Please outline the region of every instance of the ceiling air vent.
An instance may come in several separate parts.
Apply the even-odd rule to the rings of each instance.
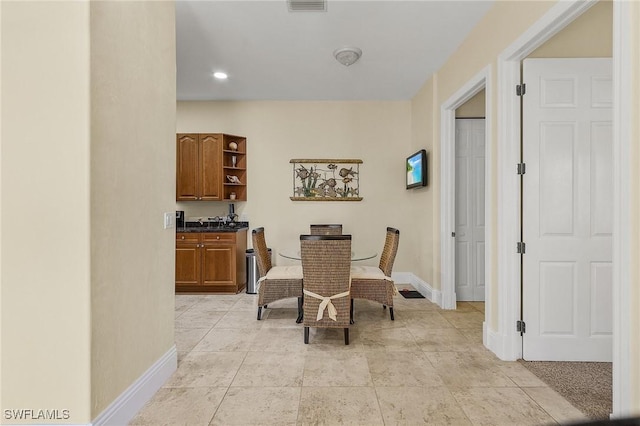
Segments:
[[[288,8],[290,12],[298,12],[321,11],[327,11],[327,5],[326,0],[287,0]]]

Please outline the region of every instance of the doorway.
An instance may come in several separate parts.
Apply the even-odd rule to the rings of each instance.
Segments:
[[[468,118],[456,117],[455,146],[455,266],[455,283],[456,301],[485,301],[485,216],[484,212],[485,204],[485,118]],[[480,97],[484,100],[485,94],[483,90],[471,100]],[[462,107],[456,110],[456,115],[465,115],[460,113]],[[484,101],[480,105],[484,114]]]
[[[455,233],[456,223],[455,211],[456,199],[456,154],[455,150],[456,134],[456,110],[484,89],[485,94],[484,109],[487,123],[491,123],[492,110],[491,67],[487,66],[442,104],[440,113],[441,117],[441,138],[440,167],[441,171],[440,218],[441,224],[440,231],[441,277],[442,297],[441,308],[446,309],[455,309],[457,297],[455,285],[456,267],[456,237]],[[489,142],[484,144],[485,164],[483,178],[485,183],[493,182],[493,169],[491,151]],[[487,282],[486,277],[491,277],[492,273],[491,262],[491,245],[486,245],[484,249],[483,270],[484,277],[483,282]],[[483,325],[483,340],[486,345],[486,318],[491,318],[493,314],[491,304],[485,304],[485,321]],[[483,210],[484,218],[493,218],[492,202],[485,202]],[[484,184],[484,200],[492,200],[492,192],[490,184]],[[484,141],[491,141],[491,126],[484,126]],[[491,235],[492,229],[492,221],[485,221],[484,231],[485,235]],[[490,300],[490,286],[485,286],[485,300]]]
[[[531,52],[588,9],[595,3],[576,1],[556,3],[548,13],[530,27],[528,31],[503,51],[498,58],[498,91],[500,98],[498,105],[499,126],[498,143],[498,197],[497,215],[500,220],[500,229],[498,233],[497,284],[502,302],[497,313],[497,328],[488,347],[503,360],[514,360],[522,357],[521,335],[516,328],[520,312],[520,288],[512,283],[519,282],[521,273],[519,256],[513,248],[516,241],[520,241],[519,210],[520,189],[519,182],[513,179],[512,170],[519,161],[519,146],[513,142],[519,140],[520,127],[519,100],[512,94],[520,81],[520,62]],[[614,2],[613,7],[613,176],[614,187],[612,207],[613,220],[612,229],[613,337],[613,416],[627,416],[633,407],[630,371],[633,365],[629,346],[631,313],[628,301],[631,280],[628,268],[631,250],[631,239],[628,232],[631,227],[630,208],[630,165],[628,160],[631,147],[632,109],[631,93],[628,89],[632,83],[632,26],[628,19],[633,9],[629,2]]]

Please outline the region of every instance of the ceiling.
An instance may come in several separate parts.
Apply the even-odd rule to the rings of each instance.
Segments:
[[[492,1],[423,0],[367,1],[327,0],[327,11],[290,12],[286,0],[234,1],[204,0],[177,0],[176,5],[177,60],[177,100],[407,100],[413,97],[431,74],[440,68],[492,5]],[[356,46],[363,52],[359,61],[348,67],[336,62],[333,51],[346,46]],[[222,82],[212,77],[214,71],[225,71],[229,77]]]

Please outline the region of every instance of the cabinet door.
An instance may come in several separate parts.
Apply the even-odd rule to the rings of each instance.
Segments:
[[[200,137],[200,163],[201,195],[201,200],[222,200],[222,175],[223,171],[222,162],[222,136],[218,134],[202,134]]]
[[[177,242],[176,245],[175,272],[175,277],[176,287],[200,285],[201,269],[201,249],[198,244]]]
[[[219,290],[223,291],[236,292],[235,275],[236,264],[235,245],[225,244],[204,244],[203,252],[202,271],[203,285],[210,286],[215,286],[226,287]]]
[[[176,168],[176,201],[197,200],[201,191],[200,186],[199,147],[198,134],[177,134],[177,146],[176,157],[177,161]]]

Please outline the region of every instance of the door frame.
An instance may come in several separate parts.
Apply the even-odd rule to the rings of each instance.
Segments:
[[[498,77],[498,189],[498,288],[499,292],[498,329],[495,341],[489,341],[489,348],[503,360],[515,360],[522,357],[522,338],[516,330],[516,323],[520,315],[520,261],[515,249],[520,237],[520,221],[519,214],[520,187],[514,166],[519,162],[520,101],[515,95],[515,86],[520,83],[520,62],[534,50],[595,4],[596,0],[572,0],[557,3],[498,57],[497,65]],[[631,5],[622,1],[614,1],[613,28],[613,92],[614,106],[613,119],[614,191],[613,214],[613,313],[613,416],[627,416],[631,408],[630,351],[629,344],[630,328],[629,324],[630,314],[629,302],[630,284],[630,271],[622,266],[630,264],[629,254],[630,246],[630,171],[629,156],[631,144],[631,95],[622,88],[631,87],[631,26],[627,18],[630,14]]]
[[[492,222],[493,215],[492,188],[493,166],[491,154],[492,140],[492,105],[491,66],[487,66],[472,78],[447,100],[441,105],[440,112],[441,120],[440,129],[441,133],[440,150],[441,189],[440,196],[440,223],[441,283],[442,295],[441,308],[446,309],[456,309],[455,281],[455,240],[451,235],[455,228],[455,110],[465,103],[483,89],[485,89],[485,221],[485,236],[492,235]],[[487,278],[492,276],[491,261],[492,257],[490,239],[485,237],[485,320],[483,324],[483,338],[485,342],[487,318],[491,318],[492,312],[490,282]]]

